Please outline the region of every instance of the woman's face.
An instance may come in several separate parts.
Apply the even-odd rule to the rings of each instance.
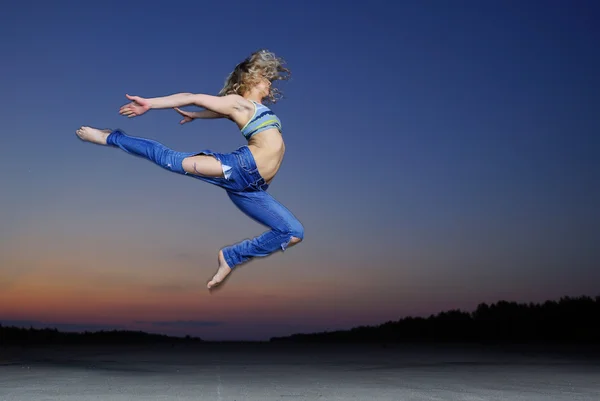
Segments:
[[[263,96],[267,96],[268,95],[270,91],[271,83],[268,79],[262,76],[260,76],[256,85],[256,87]]]

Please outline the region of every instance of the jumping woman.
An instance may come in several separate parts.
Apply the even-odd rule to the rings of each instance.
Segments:
[[[217,96],[204,94],[180,93],[163,97],[149,98],[125,95],[131,102],[120,108],[120,114],[129,117],[139,116],[151,109],[174,109],[183,116],[182,124],[198,119],[227,118],[237,124],[248,143],[230,153],[220,153],[206,149],[195,152],[181,152],[173,150],[156,141],[127,135],[119,129],[98,129],[84,126],[76,131],[79,138],[92,143],[117,147],[128,153],[143,157],[163,168],[176,173],[189,176],[223,188],[236,206],[244,213],[270,229],[257,236],[223,248],[219,251],[217,272],[207,284],[209,290],[221,283],[234,267],[257,257],[264,257],[298,243],[304,238],[304,227],[290,211],[266,191],[281,166],[285,150],[280,119],[263,102],[276,103],[278,90],[271,86],[274,81],[287,79],[290,73],[278,56],[263,49],[252,54],[235,68],[227,78],[224,86]],[[188,105],[198,106],[205,109],[197,112],[184,111],[178,108]]]

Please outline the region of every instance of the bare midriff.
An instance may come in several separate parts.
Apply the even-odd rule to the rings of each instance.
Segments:
[[[259,173],[266,182],[269,185],[278,171],[282,163],[285,151],[285,146],[282,135],[277,128],[273,128],[258,133],[252,136],[248,142],[248,146],[255,160]]]

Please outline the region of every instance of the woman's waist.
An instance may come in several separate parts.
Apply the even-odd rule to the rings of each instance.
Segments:
[[[285,147],[282,142],[280,146],[269,145],[265,146],[264,144],[258,145],[249,143],[248,147],[254,159],[257,168],[261,176],[268,182],[270,182],[278,171],[282,163],[285,152]]]
[[[268,130],[259,133],[250,138],[248,142],[248,147],[252,153],[258,165],[259,163],[264,164],[271,164],[275,161],[282,159],[285,152],[285,145],[281,134],[276,130]]]

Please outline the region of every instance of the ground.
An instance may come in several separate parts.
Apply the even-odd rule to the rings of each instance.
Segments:
[[[600,400],[600,359],[597,354],[585,351],[562,352],[556,349],[543,351],[526,346],[509,350],[469,345],[437,345],[355,346],[345,345],[213,344],[205,343],[196,345],[78,346],[19,348],[0,348],[0,401],[43,400],[228,400],[232,401],[311,400],[381,400],[410,401],[414,400],[483,401],[491,400],[554,401]]]

